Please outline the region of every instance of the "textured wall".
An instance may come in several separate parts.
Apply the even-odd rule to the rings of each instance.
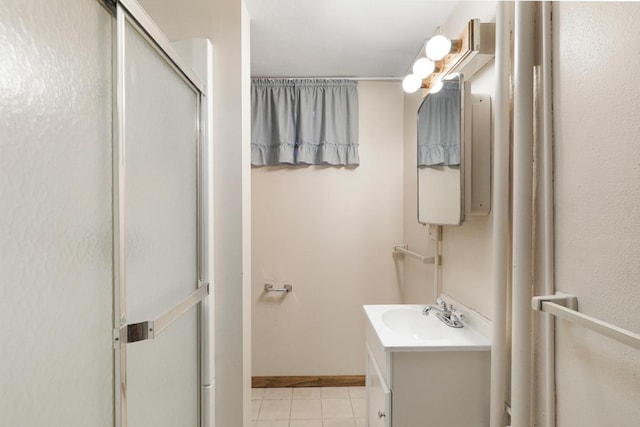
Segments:
[[[489,318],[491,314],[492,277],[491,268],[491,242],[492,236],[491,215],[470,217],[460,226],[443,227],[442,262],[442,291]],[[404,133],[405,159],[404,240],[418,252],[430,255],[434,252],[433,243],[427,227],[420,226],[417,221],[416,200],[416,114],[419,102],[414,94],[405,96],[405,129]],[[434,303],[434,285],[433,266],[420,264],[407,260],[404,267],[403,286],[403,303]],[[442,26],[444,33],[450,37],[456,37],[469,21],[476,18],[484,22],[495,22],[495,2],[461,2]],[[494,69],[492,61],[472,79],[472,92],[494,96]]]
[[[392,247],[402,241],[402,128],[403,94],[397,82],[359,82],[360,155],[361,163],[358,167],[267,167],[252,169],[253,375],[335,375],[364,374],[364,316],[361,305],[376,303],[394,303],[400,300]],[[280,287],[285,283],[293,284],[293,293],[284,296],[263,293],[263,285],[268,282]]]
[[[554,4],[554,110],[556,173],[556,272],[557,290],[578,295],[581,311],[640,334],[640,262],[640,145],[637,140],[640,133],[640,87],[635,76],[640,64],[637,48],[640,44],[640,34],[637,30],[640,3],[578,3],[562,2]],[[558,427],[637,426],[640,416],[640,352],[567,323],[559,323],[557,346]]]
[[[580,311],[640,333],[640,317],[635,308],[640,305],[640,265],[637,261],[640,251],[640,146],[637,141],[640,90],[633,76],[640,63],[640,59],[629,48],[640,46],[640,37],[633,26],[640,16],[640,5],[636,3],[554,3],[554,78],[556,269],[557,290],[578,295]],[[640,415],[637,403],[640,399],[640,358],[638,351],[564,322],[559,322],[557,344],[557,410],[559,427],[635,426]],[[492,288],[490,265],[491,235],[491,218],[478,217],[459,227],[445,228],[443,277],[444,291],[489,317]],[[404,280],[415,292],[404,292],[409,298],[429,296],[432,288],[431,274],[422,285],[407,265]],[[445,24],[445,30],[450,33],[455,21],[475,17],[474,6],[464,1]],[[405,212],[405,241],[427,238],[415,229],[412,212]],[[491,93],[491,69],[487,69],[474,82],[473,91]],[[542,415],[540,378],[535,377],[536,402],[534,417],[539,421]],[[414,210],[412,199],[414,179],[406,179],[405,209]],[[538,376],[542,366],[537,352],[536,367]],[[405,121],[415,117],[411,111],[405,111]],[[414,160],[405,152],[405,166]],[[406,129],[404,138],[413,138]],[[406,106],[414,102],[408,96]]]

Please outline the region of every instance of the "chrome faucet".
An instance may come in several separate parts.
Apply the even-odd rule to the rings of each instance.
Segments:
[[[427,305],[423,310],[423,315],[429,315],[431,311],[436,311],[436,317],[448,326],[456,328],[461,328],[464,326],[460,319],[462,317],[461,313],[457,312],[454,308],[452,304],[447,304],[440,296],[436,301],[438,305]]]
[[[446,301],[441,297],[440,297],[435,301],[441,306],[442,310],[442,313],[445,315],[449,316],[451,315],[451,311],[453,307],[452,305],[447,305]]]

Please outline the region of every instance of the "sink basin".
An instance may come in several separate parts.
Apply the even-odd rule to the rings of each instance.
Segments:
[[[396,305],[367,305],[363,306],[366,315],[372,330],[382,345],[385,351],[469,351],[490,350],[490,340],[467,324],[462,328],[452,328],[446,325],[437,318],[434,312],[426,316],[421,313],[427,305],[394,304]]]
[[[384,325],[394,333],[414,338],[417,340],[436,340],[445,339],[448,335],[448,331],[433,322],[442,322],[433,314],[426,316],[419,310],[404,308],[393,308],[383,311],[381,318]]]

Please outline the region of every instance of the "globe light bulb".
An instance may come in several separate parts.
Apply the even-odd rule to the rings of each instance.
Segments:
[[[443,83],[442,81],[438,81],[429,91],[429,93],[433,94],[437,93],[442,89],[444,84]]]
[[[419,78],[423,79],[430,75],[434,71],[435,67],[435,63],[427,58],[421,58],[416,61],[413,66],[412,70],[414,75],[415,75]]]
[[[442,35],[437,35],[428,40],[426,46],[425,51],[428,58],[434,61],[443,59],[446,55],[450,53],[452,44],[451,40],[446,37]]]
[[[417,76],[413,74],[409,74],[403,79],[402,86],[404,91],[408,93],[413,93],[417,91],[421,87],[422,83],[422,79]]]

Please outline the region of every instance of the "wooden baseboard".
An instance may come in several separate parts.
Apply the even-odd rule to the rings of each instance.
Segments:
[[[365,375],[353,375],[349,376],[256,376],[252,377],[252,388],[269,388],[292,387],[334,387],[361,386],[365,385]]]

